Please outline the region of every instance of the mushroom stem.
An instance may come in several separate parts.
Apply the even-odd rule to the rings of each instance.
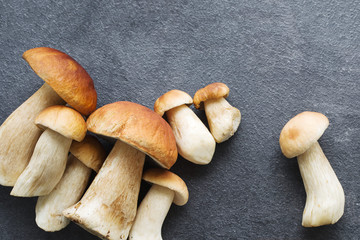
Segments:
[[[36,206],[36,223],[43,230],[52,232],[61,230],[69,224],[70,220],[64,217],[62,213],[64,209],[65,209],[76,203],[81,197],[85,190],[92,170],[86,166],[74,156],[70,153],[66,169],[60,181],[49,195],[39,197]]]
[[[16,181],[27,165],[30,159],[37,141],[42,132],[34,123],[35,118],[41,111],[50,106],[55,105],[63,105],[65,103],[49,85],[45,83],[41,88],[28,99],[12,113],[0,127],[0,184],[6,186],[14,186]]]
[[[43,132],[35,146],[34,152],[28,165],[19,177],[14,186],[10,194],[14,196],[30,197],[35,196],[40,196],[49,194],[60,180],[65,170],[68,154],[72,140],[48,128]]]
[[[221,97],[221,98],[205,100],[204,106],[210,130],[217,143],[220,143],[229,139],[237,130],[241,120],[241,115],[240,111],[236,108],[231,106],[225,98]]]
[[[186,159],[194,163],[199,164],[208,164],[211,160],[215,151],[216,144],[214,138],[206,127],[193,111],[185,105],[182,105],[171,109],[166,112],[166,115],[171,126],[175,137],[178,149],[179,154]]]
[[[302,224],[305,227],[313,227],[336,223],[340,218],[343,215],[345,198],[343,189],[339,181],[328,160],[322,150],[318,142],[316,142],[304,153],[297,157],[300,170],[307,196],[303,217]]]
[[[99,172],[81,200],[77,204],[63,211],[63,215],[71,220],[77,223],[88,231],[104,239],[127,239],[131,227],[135,218],[143,166],[145,158],[145,154],[141,152],[129,145],[118,140],[107,158]]]
[[[129,239],[136,240],[162,240],[161,231],[162,226],[166,216],[170,208],[174,198],[174,191],[164,187],[157,185],[153,185],[148,192],[145,197],[142,201],[138,209],[134,224],[129,235]]]

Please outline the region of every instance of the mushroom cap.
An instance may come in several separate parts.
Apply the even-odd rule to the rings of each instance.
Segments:
[[[160,116],[148,108],[139,104],[125,101],[120,101],[103,106],[90,115],[87,121],[88,130],[97,134],[118,139],[136,148],[149,156],[153,159],[161,166],[169,169],[176,161],[178,155],[175,138],[170,125]]]
[[[175,193],[174,199],[173,201],[176,205],[181,206],[185,205],[188,201],[189,195],[188,189],[184,181],[177,175],[167,170],[163,169],[156,168],[152,168],[145,171],[143,175],[143,179],[148,182],[162,186],[174,191]]]
[[[171,109],[185,104],[190,105],[194,102],[191,96],[185,92],[180,90],[175,89],[170,91],[169,91],[161,96],[157,99],[154,105],[154,111],[160,115],[161,116],[163,116],[165,112]]]
[[[89,135],[87,135],[82,142],[78,142],[74,141],[73,142],[70,148],[70,152],[79,160],[85,165],[89,168],[93,169],[94,171],[98,172],[106,158],[106,154],[105,150],[99,140],[93,136]]]
[[[206,87],[200,89],[195,93],[193,101],[196,108],[199,109],[203,109],[203,102],[210,99],[215,99],[223,97],[226,98],[229,94],[229,89],[226,84],[218,82],[207,85]]]
[[[72,58],[66,54],[58,50],[46,47],[40,47],[28,50],[24,52],[23,57],[38,76],[44,80],[49,85],[53,88],[55,92],[71,106],[81,113],[87,116],[96,109],[97,98],[97,94],[95,90],[93,81],[83,67]]]
[[[48,128],[68,138],[73,139],[79,142],[83,140],[86,134],[87,130],[85,121],[82,115],[75,110],[71,108],[64,106],[57,105],[46,108],[35,118],[35,123],[39,128],[44,129]]]
[[[327,117],[321,113],[305,111],[297,115],[287,122],[281,131],[279,141],[281,149],[284,155],[288,158],[292,158],[297,156],[303,153],[308,149],[321,137],[328,126],[329,125],[329,121]]]

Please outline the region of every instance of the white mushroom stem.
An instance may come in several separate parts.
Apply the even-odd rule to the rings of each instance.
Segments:
[[[14,196],[21,196],[25,197],[40,196],[49,194],[60,180],[65,170],[68,154],[72,140],[50,129],[46,129],[40,137],[35,147],[34,152],[28,165],[19,177],[14,186],[10,194]]]
[[[81,200],[77,204],[67,209],[62,213],[71,220],[77,223],[88,231],[104,239],[127,239],[130,230],[136,215],[137,204],[140,187],[142,172],[145,158],[145,154],[125,143],[117,141],[114,146],[99,172]]]
[[[50,106],[55,105],[62,105],[66,103],[58,95],[48,84],[44,84],[41,88],[28,99],[12,113],[0,127],[0,185],[9,186],[13,186],[20,175],[27,165],[30,159],[37,141],[42,132],[34,123],[35,118],[41,111]]]
[[[62,213],[65,209],[73,205],[80,199],[84,192],[88,182],[91,173],[91,169],[87,167],[79,160],[70,153],[66,169],[60,181],[49,195],[39,197],[36,206],[36,223],[43,230],[52,232],[61,230],[69,224],[70,220],[64,217]]]
[[[336,175],[321,148],[318,142],[316,142],[304,153],[298,156],[298,162],[305,189],[307,196],[306,203],[303,215],[302,225],[305,227],[313,227],[330,224],[333,224],[337,222],[343,214],[345,201],[344,192],[342,187]]]
[[[210,130],[217,143],[223,142],[229,139],[237,130],[241,120],[241,113],[237,108],[233,107],[229,104],[225,98],[222,97],[217,99],[211,99],[204,102],[205,110]]]
[[[199,164],[208,164],[211,160],[215,151],[216,144],[214,138],[206,127],[193,111],[185,105],[182,105],[166,111],[166,115],[175,136],[179,154],[184,158],[194,163]]]
[[[130,240],[162,240],[161,231],[162,226],[166,216],[170,208],[174,198],[174,191],[164,187],[157,185],[153,185],[150,189],[145,197],[141,203],[138,209],[134,224],[131,230],[129,237]]]

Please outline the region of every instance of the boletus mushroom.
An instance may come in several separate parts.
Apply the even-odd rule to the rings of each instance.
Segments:
[[[14,186],[16,181],[27,165],[30,159],[37,141],[42,131],[34,125],[34,120],[39,113],[46,108],[53,105],[60,105],[66,102],[84,115],[88,115],[96,109],[97,97],[93,82],[89,75],[81,65],[68,55],[55,49],[44,47],[29,49],[23,55],[23,57],[38,76],[45,81],[44,85],[10,115],[0,127],[0,185],[9,186]]]
[[[205,108],[205,113],[207,118],[211,133],[215,139],[217,143],[223,142],[229,139],[237,130],[241,120],[241,115],[240,111],[236,108],[230,105],[228,101],[225,99],[229,94],[229,88],[223,83],[216,82],[218,83],[212,83],[201,89],[200,89],[195,93],[193,101],[196,108],[201,109]]]
[[[88,130],[94,133],[117,139],[114,146],[94,180],[80,201],[76,204],[62,212],[65,216],[90,232],[104,239],[127,239],[131,227],[135,218],[139,191],[143,167],[146,153],[161,166],[168,169],[174,164],[177,158],[177,152],[175,138],[170,127],[166,121],[157,114],[146,107],[135,103],[123,101],[106,105],[98,109],[90,115],[87,121]]]
[[[65,170],[69,151],[73,139],[79,142],[83,140],[86,134],[87,130],[85,121],[81,114],[69,107],[58,105],[60,106],[52,106],[42,111],[36,118],[35,123],[38,127],[44,130],[36,144],[33,154],[29,163],[17,180],[10,194],[14,196],[30,197],[35,196],[40,196],[49,194],[60,180]]]
[[[212,159],[216,145],[215,141],[208,129],[193,111],[187,106],[192,104],[193,101],[190,95],[185,92],[178,90],[171,90],[157,99],[154,105],[154,111],[162,117],[166,112],[167,119],[173,130],[175,137],[179,153],[182,157],[196,164],[208,164]]]
[[[303,212],[302,223],[303,227],[315,227],[335,223],[342,217],[344,210],[345,198],[343,189],[335,173],[317,141],[323,134],[329,124],[328,118],[323,114],[316,112],[310,112],[306,111],[297,115],[288,122],[283,128],[280,135],[280,146],[283,153],[287,158],[292,158],[297,156],[298,164],[303,181],[306,193],[306,201],[305,208]]]
[[[162,240],[161,231],[163,223],[172,203],[181,206],[185,205],[188,201],[189,193],[185,182],[177,175],[164,169],[149,169],[143,173],[143,179],[148,182],[154,184],[152,186],[142,201],[138,209],[134,224],[129,235],[129,240]]]
[[[47,195],[39,197],[37,202],[35,211],[36,213],[36,224],[43,230],[51,232],[58,231],[64,228],[69,224],[70,220],[64,217],[62,211],[79,201],[85,190],[91,173],[91,169],[98,172],[106,156],[105,150],[99,141],[94,137],[88,134],[82,142],[73,141],[71,146],[66,169],[60,181],[52,191]]]

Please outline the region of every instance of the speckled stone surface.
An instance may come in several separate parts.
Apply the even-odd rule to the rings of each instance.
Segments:
[[[175,88],[186,91],[193,96],[197,89],[216,81],[225,82],[230,88],[229,102],[241,110],[243,118],[238,132],[228,141],[218,145],[212,162],[205,166],[198,166],[179,158],[172,170],[184,179],[189,188],[190,198],[188,204],[182,207],[172,206],[163,226],[163,240],[182,239],[312,239],[360,239],[360,186],[359,182],[360,158],[360,34],[360,3],[352,0],[337,1],[239,1],[235,0],[221,1],[152,1],[81,1],[0,1],[0,124],[43,83],[20,56],[28,49],[41,46],[53,47],[67,53],[79,62],[93,78],[98,94],[98,107],[120,100],[133,101],[151,108],[158,97],[167,91]],[[305,110],[322,112],[330,119],[330,126],[321,139],[320,143],[344,188],[346,199],[345,214],[336,225],[308,229],[301,227],[301,219],[306,197],[296,160],[288,160],[281,153],[277,139],[283,126],[294,115]],[[0,186],[0,240],[17,239],[98,239],[72,223],[61,232],[47,233],[37,227],[34,219],[36,198],[17,198],[9,196],[10,188]],[[140,193],[142,198],[149,187],[144,182]],[[202,120],[206,121],[205,113],[195,110]]]

